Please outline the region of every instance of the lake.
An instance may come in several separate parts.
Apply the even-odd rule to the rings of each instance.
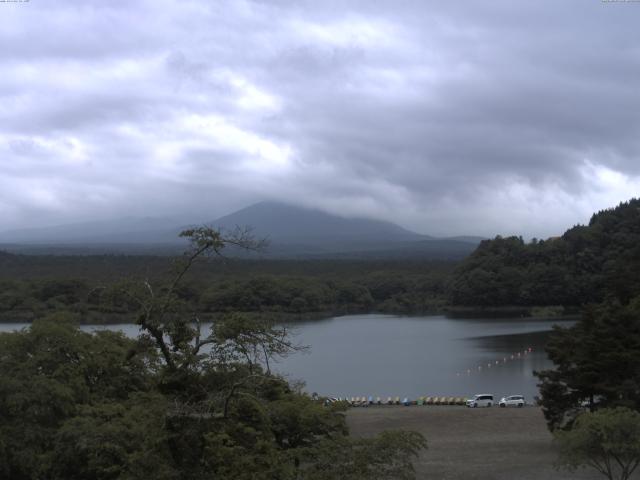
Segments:
[[[308,391],[330,396],[396,396],[414,398],[422,395],[437,396],[468,396],[478,393],[491,393],[498,397],[513,394],[524,394],[529,401],[538,394],[533,371],[552,367],[543,349],[552,325],[558,323],[569,326],[572,322],[521,318],[492,318],[454,319],[439,315],[421,316],[402,316],[369,314],[344,316],[287,325],[291,330],[297,343],[311,346],[308,353],[299,353],[279,361],[274,368],[291,380],[305,380]],[[105,328],[125,331],[128,336],[135,336],[139,330],[134,324],[105,326],[81,326],[86,332]],[[0,331],[9,331],[21,328],[27,324],[0,324]]]

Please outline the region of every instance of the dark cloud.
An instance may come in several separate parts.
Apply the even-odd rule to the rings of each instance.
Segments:
[[[65,3],[43,1],[1,5],[0,52],[0,211],[6,228],[89,218],[137,214],[210,219],[256,200],[277,199],[321,208],[341,214],[370,216],[396,221],[425,234],[518,234],[548,236],[587,218],[593,210],[609,206],[640,192],[640,96],[636,88],[640,72],[639,3],[567,1],[410,2],[138,1]]]

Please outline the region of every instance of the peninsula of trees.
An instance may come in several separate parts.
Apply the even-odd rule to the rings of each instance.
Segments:
[[[592,303],[599,303],[608,296],[613,296],[625,302],[640,292],[640,277],[637,273],[640,267],[640,199],[633,199],[614,208],[601,211],[593,215],[588,225],[572,227],[560,237],[526,242],[520,237],[497,238],[481,242],[478,248],[457,267],[451,277],[448,289],[449,299],[452,305],[489,307],[512,305],[523,307],[557,305],[567,307],[579,307]]]

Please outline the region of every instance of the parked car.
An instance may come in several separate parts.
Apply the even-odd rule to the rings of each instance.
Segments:
[[[494,398],[492,394],[476,394],[471,399],[467,400],[467,406],[472,408],[481,407],[491,407],[494,402]]]
[[[598,404],[605,399],[604,398],[604,397],[600,395],[594,395],[592,399],[590,398],[585,399],[581,400],[580,405],[583,408],[591,408],[592,402],[593,402],[594,409],[595,408],[597,408]]]
[[[522,407],[525,405],[525,401],[523,395],[511,395],[513,396],[504,397],[500,400],[499,405],[501,407],[510,407],[508,406]]]

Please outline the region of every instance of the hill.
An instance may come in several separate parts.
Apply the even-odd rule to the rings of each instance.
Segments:
[[[636,274],[640,269],[640,199],[633,199],[614,208],[601,211],[593,215],[587,226],[578,225],[566,231],[562,236],[545,240],[534,240],[526,244],[521,237],[497,238],[481,242],[477,249],[456,269],[449,285],[450,300],[455,305],[489,307],[511,305],[527,306],[546,305],[579,306],[600,302],[610,294],[624,303],[640,293],[640,277]]]

